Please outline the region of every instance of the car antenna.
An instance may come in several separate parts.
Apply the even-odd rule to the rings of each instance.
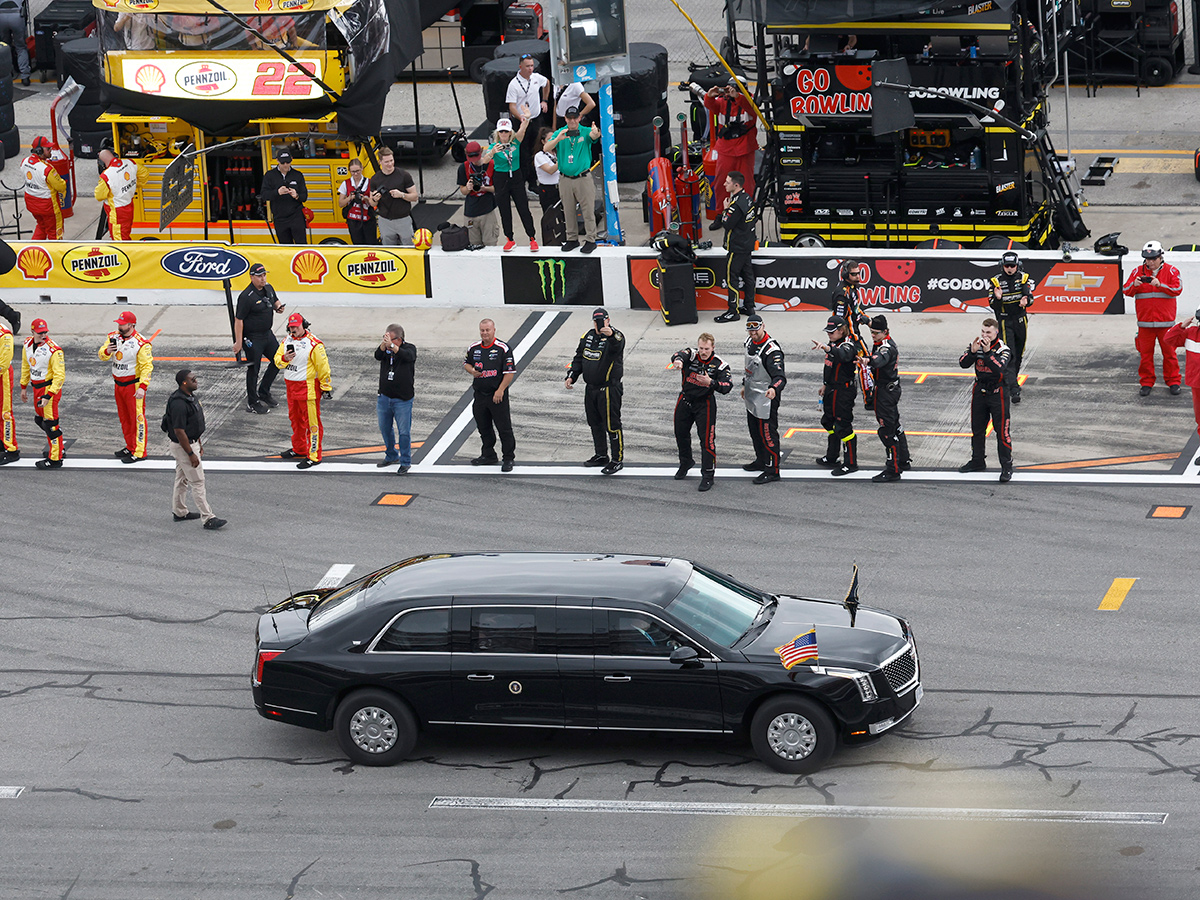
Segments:
[[[853,564],[853,571],[852,580],[846,596],[843,601],[843,605],[848,611],[850,615],[850,627],[854,627],[855,623],[856,613],[859,605],[858,592],[858,584],[859,580],[857,563]]]
[[[287,573],[286,565],[281,562],[281,567],[285,576],[285,583],[287,586],[289,598],[294,595],[290,586],[290,580]]]

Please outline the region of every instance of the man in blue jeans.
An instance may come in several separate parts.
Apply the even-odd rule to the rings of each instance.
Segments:
[[[404,329],[398,324],[390,324],[374,354],[380,365],[377,411],[378,422],[385,446],[385,458],[376,465],[381,468],[399,463],[397,474],[402,475],[409,473],[411,462],[411,429],[416,347],[406,342]]]

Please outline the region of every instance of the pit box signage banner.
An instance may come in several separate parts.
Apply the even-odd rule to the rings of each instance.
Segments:
[[[223,281],[230,278],[238,290],[247,283],[250,264],[263,263],[268,269],[270,282],[278,291],[297,292],[428,295],[425,254],[419,250],[396,247],[355,247],[343,245],[231,245],[216,243],[187,244],[160,242],[64,242],[12,243],[17,256],[15,268],[2,280],[6,286],[64,291],[101,290],[112,294],[141,289],[224,292]]]
[[[983,312],[989,309],[990,277],[1001,273],[998,258],[915,254],[911,256],[859,256],[863,274],[860,289],[863,307],[878,312]],[[1125,311],[1119,260],[1100,257],[1084,261],[1028,258],[1022,264],[1035,286],[1032,313],[1075,314],[1121,314]],[[756,278],[756,306],[763,312],[830,310],[833,291],[840,285],[839,270],[845,256],[774,253],[761,249],[752,256]],[[718,311],[727,309],[724,254],[701,254],[695,269],[698,309]],[[628,257],[631,308],[660,310],[655,257],[647,255]]]
[[[185,99],[196,98],[219,98],[225,100],[309,100],[323,96],[323,92],[312,76],[322,78],[324,60],[319,54],[298,54],[303,70],[287,60],[275,57],[229,55],[216,59],[199,59],[186,55],[157,54],[147,57],[126,57],[120,60],[122,85],[126,89],[148,95]]]

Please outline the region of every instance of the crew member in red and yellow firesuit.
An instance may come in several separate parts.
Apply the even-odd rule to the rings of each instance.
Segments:
[[[107,223],[112,240],[131,240],[134,209],[133,199],[143,177],[142,171],[133,161],[120,159],[112,149],[104,148],[99,151],[99,159],[103,167],[94,191],[95,199],[103,204],[102,215]]]
[[[39,317],[31,323],[32,336],[24,341],[20,384],[22,403],[28,402],[28,388],[31,384],[34,392],[35,424],[46,433],[49,446],[46,458],[36,461],[36,468],[43,469],[62,467],[64,442],[62,432],[59,427],[59,407],[65,376],[64,354],[62,348],[48,337],[48,323]]]
[[[145,399],[153,369],[153,356],[151,343],[136,331],[136,316],[130,311],[123,311],[115,321],[119,329],[110,332],[98,352],[99,359],[111,362],[116,406],[125,444],[113,454],[124,463],[133,463],[146,458],[147,432],[145,413]]]
[[[277,367],[283,370],[286,384],[289,415],[292,426],[292,447],[280,454],[285,459],[301,458],[298,469],[311,468],[321,462],[323,433],[320,416],[320,401],[331,397],[331,374],[326,352],[322,341],[307,330],[308,324],[300,313],[294,313],[288,318],[287,339],[276,353],[274,361]]]
[[[1181,345],[1185,350],[1185,379],[1192,392],[1194,415],[1198,433],[1200,433],[1200,309],[1187,320],[1173,325],[1165,335],[1165,345],[1171,347],[1173,354]],[[1195,464],[1200,465],[1200,455],[1195,459]]]
[[[732,171],[741,172],[745,179],[744,190],[752,199],[755,192],[754,170],[756,153],[758,149],[756,113],[732,76],[727,85],[711,87],[706,93],[696,84],[689,85],[693,92],[702,98],[705,108],[716,117],[712,137],[712,149],[716,167],[711,182],[715,196],[715,209],[723,211],[726,193],[725,178]]]
[[[1177,307],[1176,298],[1183,292],[1178,268],[1164,262],[1162,243],[1153,240],[1146,243],[1141,251],[1144,263],[1134,268],[1123,288],[1124,295],[1134,297],[1138,332],[1134,343],[1140,355],[1139,376],[1141,397],[1148,396],[1155,382],[1154,349],[1157,342],[1161,347],[1163,360],[1163,376],[1171,394],[1181,394],[1179,365],[1176,354],[1165,342],[1166,331],[1175,323]]]
[[[48,161],[54,148],[53,142],[40,135],[33,139],[31,146],[31,155],[22,161],[20,168],[25,187],[25,205],[37,223],[30,240],[57,240],[63,237],[63,222],[61,199],[66,193],[67,187],[63,179]]]
[[[20,455],[15,432],[15,421],[12,408],[13,396],[13,374],[11,365],[14,347],[13,332],[4,321],[0,319],[0,439],[0,466],[20,459]]]

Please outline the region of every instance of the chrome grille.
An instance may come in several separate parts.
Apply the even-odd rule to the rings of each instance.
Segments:
[[[915,681],[917,674],[917,665],[915,653],[911,647],[881,666],[883,674],[892,690],[898,693]]]

